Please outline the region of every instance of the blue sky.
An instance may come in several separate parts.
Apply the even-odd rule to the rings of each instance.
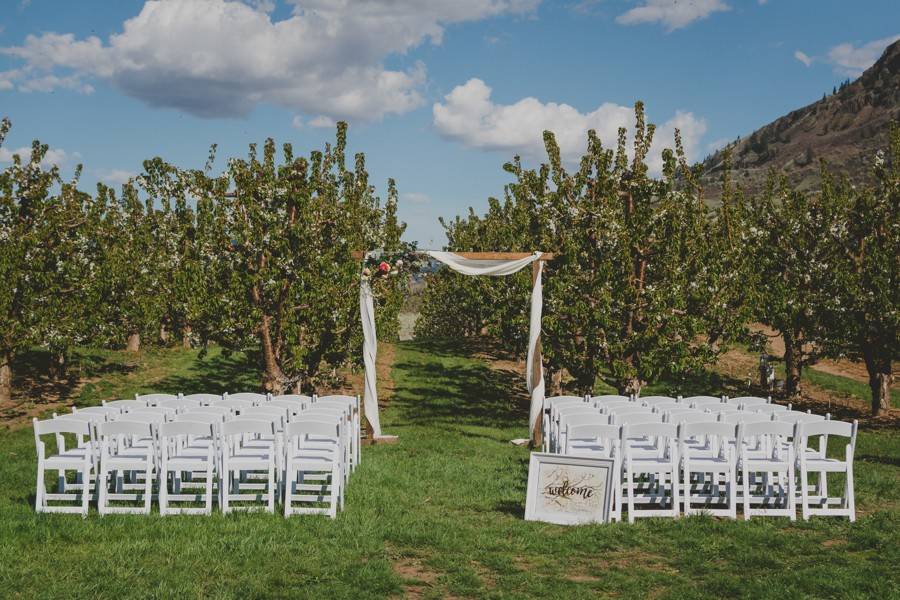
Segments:
[[[409,224],[407,236],[425,247],[440,247],[445,240],[437,218],[485,208],[488,196],[501,196],[509,177],[500,166],[518,152],[530,166],[542,160],[540,132],[549,127],[558,133],[566,160],[576,162],[590,126],[612,145],[617,126],[630,124],[633,101],[644,100],[651,120],[660,126],[655,156],[679,126],[695,159],[793,109],[816,100],[845,78],[858,76],[900,32],[900,3],[895,0],[372,0],[78,0],[5,0],[0,17],[0,114],[12,118],[13,130],[0,154],[0,166],[35,137],[52,146],[50,157],[66,172],[84,163],[83,187],[90,190],[98,179],[114,184],[141,170],[142,160],[158,155],[185,168],[203,166],[210,143],[219,143],[219,158],[246,154],[247,145],[270,136],[307,153],[333,137],[333,120],[349,120],[351,150],[366,152],[371,178],[383,196],[388,176],[396,178],[401,194],[401,215]]]

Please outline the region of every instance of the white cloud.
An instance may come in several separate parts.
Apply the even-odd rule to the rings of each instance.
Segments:
[[[114,184],[121,185],[126,183],[134,177],[136,176],[136,173],[130,171],[119,169],[100,169],[95,172],[99,180],[107,184]]]
[[[81,156],[77,153],[70,155],[65,150],[57,148],[49,148],[41,162],[41,166],[48,168],[53,165],[59,166],[63,166],[72,158],[76,159]],[[13,156],[18,155],[23,164],[29,163],[31,159],[32,147],[23,147],[11,151],[0,146],[0,163],[9,163],[13,162]]]
[[[873,64],[881,55],[887,46],[900,39],[900,34],[873,41],[856,48],[852,43],[843,43],[831,48],[828,54],[829,61],[834,67],[835,71],[841,74],[853,77],[861,75],[863,71]]]
[[[308,125],[318,128],[331,128],[335,127],[336,123],[334,120],[329,117],[322,115],[313,118],[308,121]]]
[[[632,25],[648,23],[662,23],[671,31],[684,27],[693,22],[708,17],[711,13],[731,10],[729,6],[721,0],[644,0],[644,3],[627,11],[616,18],[617,22],[624,25]]]
[[[50,74],[82,80],[101,79],[152,106],[175,108],[201,117],[233,117],[246,115],[259,103],[273,103],[301,113],[338,118],[377,120],[389,114],[401,114],[422,105],[421,90],[426,78],[426,68],[421,62],[402,70],[388,69],[383,62],[390,56],[402,55],[422,43],[440,44],[446,25],[506,14],[522,14],[533,10],[541,0],[367,0],[288,0],[293,6],[292,16],[274,21],[266,0],[248,0],[250,4],[225,0],[148,0],[138,15],[124,22],[122,32],[111,36],[105,41],[93,36],[77,40],[73,34],[46,33],[28,36],[21,46],[2,48],[1,53],[20,59],[30,81]],[[43,90],[51,86],[51,81],[44,81]]]
[[[707,144],[707,152],[711,154],[716,152],[724,148],[733,142],[733,138],[719,138]]]
[[[796,50],[793,55],[795,59],[801,62],[807,67],[811,65],[814,59],[803,52],[799,50]]]
[[[606,102],[591,112],[583,113],[568,104],[544,103],[531,97],[506,105],[492,103],[491,88],[479,79],[470,79],[466,84],[455,87],[441,102],[433,104],[433,122],[438,132],[444,137],[474,148],[512,153],[516,152],[533,159],[545,160],[542,132],[547,129],[554,132],[564,160],[571,164],[578,160],[586,149],[587,130],[594,129],[606,147],[615,147],[619,127],[631,128],[634,120],[633,108]],[[706,130],[705,121],[688,112],[679,111],[658,128],[648,164],[656,174],[662,169],[661,151],[664,146],[674,146],[674,129],[680,129],[685,147],[690,159],[695,159],[699,143]]]
[[[421,205],[428,204],[432,201],[427,194],[419,192],[406,192],[402,193],[400,199],[401,203],[405,203]]]

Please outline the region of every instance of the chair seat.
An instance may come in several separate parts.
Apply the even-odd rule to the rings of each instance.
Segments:
[[[671,459],[667,458],[643,457],[633,457],[627,462],[632,471],[649,472],[672,471],[675,467]]]
[[[808,471],[819,472],[843,472],[847,470],[847,465],[846,461],[828,458],[810,458],[806,457],[804,461]]]
[[[699,456],[692,454],[685,458],[692,470],[699,471],[705,467],[709,468],[711,467],[718,468],[733,466],[733,462],[726,458],[715,456]]]
[[[791,465],[787,459],[761,458],[745,458],[741,463],[748,471],[759,470],[785,470],[790,469]]]
[[[72,466],[78,468],[82,467],[86,458],[90,457],[90,453],[88,449],[83,447],[69,449],[59,454],[52,455],[44,460],[46,465],[51,467],[60,466]]]

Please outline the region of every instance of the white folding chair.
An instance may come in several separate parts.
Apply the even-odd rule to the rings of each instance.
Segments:
[[[157,406],[162,401],[179,400],[179,395],[159,393],[153,393],[151,394],[146,394],[142,395],[138,394],[134,395],[136,400],[146,402],[148,406]]]
[[[351,435],[350,418],[347,407],[336,405],[323,404],[315,403],[311,408],[300,414],[297,420],[317,420],[327,422],[337,422],[340,429],[342,460],[344,467],[342,471],[345,481],[349,478],[350,470],[350,450],[351,444],[350,439]],[[317,441],[324,447],[331,447],[332,443],[329,437]],[[314,436],[309,441],[317,440]]]
[[[714,421],[700,421],[691,423],[683,421],[679,426],[679,452],[682,470],[681,474],[683,511],[686,516],[701,511],[717,516],[736,518],[736,505],[737,493],[735,444],[736,446],[736,426]],[[694,503],[703,503],[702,508],[695,508]]]
[[[116,417],[122,414],[122,411],[119,407],[103,405],[101,406],[93,406],[80,408],[76,407],[72,407],[72,413],[93,414],[102,414],[113,420],[112,417]]]
[[[224,393],[222,399],[225,400],[236,400],[249,402],[252,405],[259,405],[267,402],[270,396],[265,394],[246,392],[232,394]]]
[[[214,442],[214,428],[212,424],[186,420],[182,421],[164,423],[159,426],[158,433],[160,447],[159,498],[160,514],[212,514],[214,471],[216,459],[216,446]],[[205,477],[202,493],[184,493],[181,482],[183,472],[192,474],[202,472]],[[176,505],[172,506],[173,502],[180,504],[186,502],[204,502],[203,508]],[[169,493],[169,483],[171,473],[173,490]]]
[[[177,398],[175,399],[166,399],[158,401],[156,405],[152,408],[169,408],[173,409],[178,413],[194,408],[198,408],[202,406],[201,400],[194,400],[183,398]]]
[[[275,428],[272,421],[241,418],[224,422],[220,429],[221,467],[219,476],[220,506],[224,514],[240,509],[249,510],[262,508],[268,512],[274,512],[275,504],[276,478],[275,474],[276,460],[273,446],[251,443],[261,436],[275,436]],[[257,478],[249,482],[247,476],[251,473],[265,474],[264,483],[259,483]],[[266,501],[265,506],[255,506],[248,504],[232,506],[233,502],[248,503]]]
[[[184,395],[182,398],[183,400],[199,402],[200,406],[209,406],[218,402],[223,398],[221,395],[205,393],[196,393],[194,394]]]
[[[120,420],[98,424],[97,430],[100,447],[100,464],[97,478],[98,496],[98,510],[101,515],[112,513],[149,514],[151,509],[156,447],[153,425],[144,422]],[[125,487],[125,472],[130,473],[141,473],[144,480],[142,484]],[[142,502],[144,506],[111,506],[110,501]],[[109,475],[114,475],[114,492],[109,491]],[[146,442],[139,445],[132,443],[136,439]]]
[[[90,439],[91,435],[91,424],[86,421],[71,419],[52,419],[40,421],[36,417],[33,421],[37,458],[37,468],[35,510],[39,512],[78,513],[87,516],[90,496],[90,483],[93,470],[93,448],[89,445],[67,449],[63,435],[70,435]],[[82,482],[87,483],[70,492],[66,491],[66,471],[75,471]],[[56,493],[47,492],[45,482],[45,471],[56,471],[58,475],[58,488]],[[44,435],[54,435],[57,446],[57,453],[48,455],[45,442],[40,438]],[[80,504],[50,505],[49,501],[76,502]]]
[[[222,419],[232,416],[234,413],[232,409],[224,406],[211,406],[202,406],[189,409],[183,412],[182,415],[191,415],[195,414],[206,415],[219,415]]]
[[[787,516],[793,521],[796,517],[794,446],[787,441],[793,436],[794,428],[792,424],[768,420],[759,422],[743,422],[738,425],[739,463],[738,468],[742,475],[744,519],[749,520],[753,515]],[[751,475],[762,475],[762,477],[751,479]]]
[[[336,517],[337,511],[343,504],[343,488],[344,482],[341,433],[339,424],[335,422],[321,421],[303,418],[288,424],[285,432],[286,464],[286,474],[284,490],[284,513],[286,517],[292,514],[326,514],[332,518]],[[329,439],[333,441],[332,449],[322,449],[322,439]],[[298,502],[307,506],[294,506]]]
[[[298,402],[305,405],[308,405],[315,401],[314,397],[308,395],[298,394],[284,394],[280,395],[270,396],[269,401],[280,400],[284,400],[294,402]],[[325,396],[322,398],[355,398],[352,396]]]
[[[857,420],[850,423],[838,421],[825,420],[814,422],[797,422],[796,444],[800,475],[801,510],[804,521],[815,515],[847,516],[851,522],[855,522],[855,500],[853,466],[857,429]],[[810,437],[836,436],[848,439],[843,459],[827,457],[827,440],[823,441],[817,449],[809,447]],[[839,497],[829,497],[826,484],[822,484],[828,473],[844,473],[846,480],[843,496]],[[809,472],[820,474],[819,495],[810,496],[807,487]]]
[[[771,415],[777,413],[786,412],[791,410],[791,404],[786,405],[788,406],[771,403],[772,404],[756,405],[751,405],[747,407],[747,410],[758,413]]]
[[[633,523],[636,517],[663,516],[677,517],[679,513],[679,470],[677,446],[677,426],[667,423],[645,423],[636,425],[624,424],[622,431],[624,451],[625,488],[627,497],[629,522]],[[630,439],[657,439],[657,451],[652,454],[643,451],[637,452],[633,449]],[[635,476],[648,475],[648,480],[644,482],[635,481]],[[655,507],[636,511],[636,503]],[[670,508],[665,508],[667,495]]]
[[[575,456],[597,457],[614,460],[612,474],[614,478],[610,512],[610,519],[614,521],[621,521],[622,507],[622,470],[621,427],[600,423],[580,423],[567,426],[565,454]]]

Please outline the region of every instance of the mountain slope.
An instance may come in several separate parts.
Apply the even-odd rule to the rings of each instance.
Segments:
[[[770,169],[785,174],[791,183],[803,189],[816,189],[819,183],[820,159],[824,159],[832,169],[847,174],[854,184],[870,182],[872,158],[877,150],[886,148],[890,121],[900,119],[900,40],[887,47],[881,58],[855,81],[844,86],[838,92],[780,118],[737,141],[732,150],[733,181],[750,193],[764,188]],[[714,200],[721,196],[720,181],[722,175],[724,152],[720,150],[703,161],[704,167],[703,182],[707,197]]]

